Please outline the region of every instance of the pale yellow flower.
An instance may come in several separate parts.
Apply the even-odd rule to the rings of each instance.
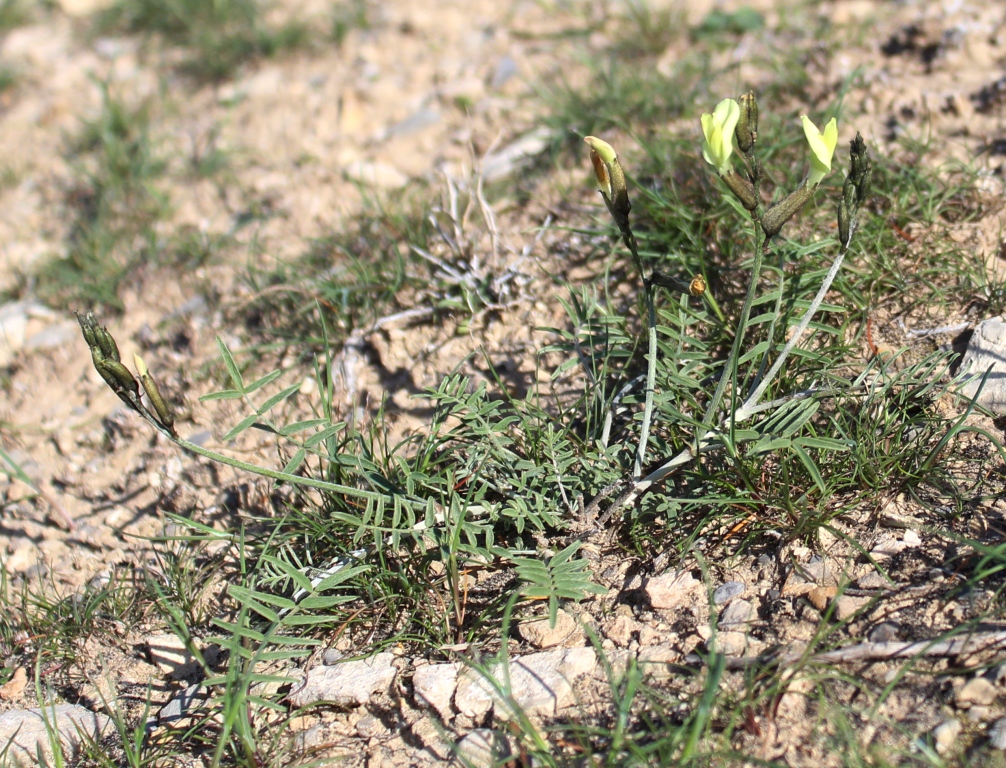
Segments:
[[[810,119],[804,115],[801,119],[805,135],[811,150],[811,169],[808,179],[808,184],[812,187],[817,186],[825,176],[831,172],[832,159],[837,145],[838,137],[837,122],[834,117],[827,123],[822,133]]]
[[[730,160],[733,150],[733,144],[736,126],[740,118],[740,107],[734,99],[725,99],[718,104],[712,114],[704,114],[700,117],[704,136],[703,157],[708,163],[714,166],[721,176],[727,174],[732,170]]]

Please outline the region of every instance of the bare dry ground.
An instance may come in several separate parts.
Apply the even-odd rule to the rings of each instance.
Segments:
[[[332,386],[333,418],[373,430],[387,446],[426,431],[435,411],[423,392],[456,372],[516,399],[538,391],[563,407],[579,376],[549,378],[562,357],[539,352],[571,324],[562,304],[580,284],[602,285],[618,261],[583,153],[572,142],[599,123],[628,166],[645,161],[651,136],[615,114],[593,123],[558,109],[564,94],[595,88],[598,62],[620,55],[661,76],[672,99],[681,61],[708,45],[700,112],[748,88],[764,92],[786,121],[841,100],[840,147],[861,132],[876,159],[967,183],[945,198],[917,201],[943,213],[928,222],[897,220],[880,201],[869,214],[889,223],[905,247],[864,295],[877,297],[844,330],[861,363],[906,345],[914,362],[956,334],[918,339],[910,331],[973,324],[1002,309],[1006,10],[996,3],[845,0],[798,5],[752,2],[764,25],[715,45],[685,31],[741,3],[629,4],[399,0],[377,3],[275,2],[267,24],[304,23],[308,39],[290,50],[250,59],[217,80],[191,73],[192,50],[144,33],[96,25],[110,4],[96,0],[17,5],[0,50],[0,199],[0,445],[33,483],[0,477],[0,549],[11,611],[19,594],[47,595],[57,616],[79,595],[132,580],[190,581],[194,598],[186,619],[212,617],[235,565],[211,546],[189,550],[174,514],[223,532],[281,515],[294,496],[272,482],[179,450],[123,406],[94,369],[72,313],[94,307],[125,353],[141,352],[175,407],[179,434],[200,446],[278,469],[290,458],[264,430],[222,439],[246,413],[244,400],[199,401],[227,384],[215,338],[229,345],[249,378],[283,367],[285,384],[302,383],[274,417],[282,424],[317,415],[318,390]],[[709,689],[715,694],[701,727],[731,734],[696,765],[1004,765],[992,726],[1005,714],[1000,646],[937,654],[908,669],[903,661],[805,663],[820,650],[892,641],[926,641],[958,630],[1000,632],[1000,583],[984,560],[1003,540],[1002,462],[988,436],[1002,437],[998,420],[975,413],[966,424],[987,431],[955,437],[952,492],[882,487],[858,507],[846,490],[849,512],[782,536],[754,505],[712,526],[686,551],[657,536],[619,538],[621,514],[583,547],[602,594],[565,607],[587,630],[544,639],[522,629],[508,640],[512,655],[548,647],[593,648],[620,671],[635,660],[650,671],[653,696],[630,706],[636,728],[651,709],[684,723]],[[352,765],[426,765],[453,759],[448,743],[494,721],[491,712],[447,707],[438,719],[417,698],[412,680],[424,664],[471,660],[501,642],[468,626],[432,649],[369,609],[326,634],[322,643],[347,657],[382,648],[395,653],[396,682],[364,704],[309,708],[291,720],[290,686],[257,691],[282,703],[256,723],[278,746],[248,760],[292,764],[333,757]],[[46,640],[23,631],[0,635],[0,683],[25,667],[29,686],[0,700],[0,713],[34,705],[39,693],[100,711],[113,691],[131,722],[141,720],[147,695],[155,711],[201,675],[156,664],[146,638],[170,631],[163,612],[137,599],[125,621],[105,606],[88,616],[70,654],[45,656]],[[928,302],[929,272],[913,303],[897,281],[948,248],[985,276],[987,292]],[[579,679],[569,708],[534,722],[617,724],[618,692],[600,663]],[[683,744],[627,757],[610,741],[562,733],[549,743],[558,763],[581,764],[585,743],[626,763],[676,764]],[[211,765],[213,748],[183,737],[164,750],[181,764]],[[473,605],[492,605],[493,575],[473,569],[462,586]],[[700,165],[698,122],[690,115],[665,125],[668,135],[692,137],[691,160]],[[712,646],[732,658],[709,687],[702,660]],[[607,294],[634,313],[634,285],[613,280]],[[964,415],[962,403],[946,394],[931,407],[944,419]],[[553,553],[567,539],[528,536],[528,550]],[[641,10],[671,25],[662,31],[625,21]],[[848,268],[866,273],[886,255],[864,251]],[[275,670],[293,674],[321,663],[321,653]],[[113,734],[104,747],[111,764],[128,764]],[[324,314],[332,325],[327,353],[313,317]],[[301,280],[307,270],[334,276],[329,289]],[[758,688],[765,654],[785,658]],[[945,744],[931,734],[950,720],[961,726]],[[981,678],[993,692],[961,694],[970,680]],[[726,277],[710,290],[735,291]]]

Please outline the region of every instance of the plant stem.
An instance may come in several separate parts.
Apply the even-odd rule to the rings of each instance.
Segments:
[[[756,296],[765,248],[765,236],[758,221],[756,219],[754,237],[755,249],[748,289],[738,322],[732,346],[721,376],[702,421],[703,426],[696,430],[696,450],[699,451],[708,428],[714,421],[727,387],[735,377],[744,337],[752,306]]]
[[[647,280],[645,286],[648,315],[648,363],[643,418],[639,442],[636,454],[633,475],[633,481],[638,480],[642,474],[642,468],[644,463],[652,417],[657,363],[657,342],[656,317],[654,295],[654,286]]]
[[[754,407],[755,408],[774,378],[778,373],[790,353],[798,344],[824,299],[842,264],[848,249],[842,248],[831,267],[814,299],[779,356],[766,374],[754,389],[744,403],[737,411],[734,418],[740,420],[747,417]]]

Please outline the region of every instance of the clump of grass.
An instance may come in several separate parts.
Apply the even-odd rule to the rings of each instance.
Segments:
[[[153,224],[168,211],[168,199],[155,185],[166,169],[166,162],[155,150],[151,137],[151,107],[148,103],[133,107],[113,93],[108,83],[102,83],[102,109],[97,117],[85,122],[72,147],[79,182],[71,192],[68,205],[74,217],[67,254],[43,264],[37,275],[37,290],[40,298],[54,304],[79,303],[120,308],[119,291],[121,283],[158,248]]]
[[[309,37],[307,26],[297,21],[290,21],[278,27],[268,24],[264,17],[264,5],[258,0],[120,0],[99,17],[99,28],[105,31],[114,30],[160,36],[167,42],[185,48],[188,53],[181,67],[183,72],[202,80],[221,80],[230,77],[241,65],[259,58],[268,58],[304,45]]]

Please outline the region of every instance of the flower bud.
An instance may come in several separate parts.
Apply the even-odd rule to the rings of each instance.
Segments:
[[[695,275],[689,283],[689,292],[692,296],[697,297],[701,296],[707,291],[707,283],[702,275]]]
[[[849,209],[846,200],[843,198],[839,200],[837,216],[840,246],[846,248],[850,242],[851,228]]]
[[[763,230],[767,238],[771,238],[777,234],[788,220],[797,214],[813,195],[814,189],[811,185],[805,184],[799,188],[765,212],[761,222]]]
[[[745,153],[749,152],[757,140],[759,111],[756,98],[754,92],[749,92],[739,97],[740,116],[735,131],[735,136],[738,148]]]
[[[590,157],[599,189],[613,217],[620,228],[624,229],[628,224],[628,216],[631,209],[624,172],[611,145],[596,137],[588,136],[583,139],[590,148]]]
[[[161,424],[173,431],[174,417],[167,403],[162,396],[156,383],[150,375],[146,365],[140,356],[134,353],[134,361],[141,384]]]
[[[741,202],[747,210],[754,211],[758,206],[758,199],[753,185],[749,180],[738,174],[731,169],[725,174],[721,176],[721,179]]]

